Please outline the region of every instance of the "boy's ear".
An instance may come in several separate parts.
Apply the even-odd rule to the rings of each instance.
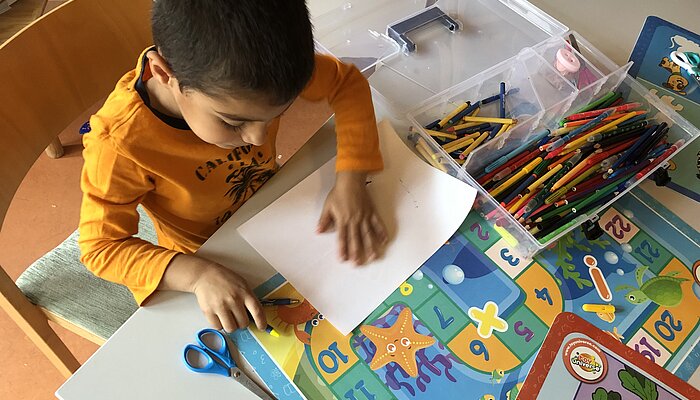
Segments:
[[[149,67],[153,78],[154,78],[160,83],[167,85],[171,85],[174,81],[174,77],[172,71],[169,66],[165,59],[156,51],[149,51],[146,55],[149,60]]]

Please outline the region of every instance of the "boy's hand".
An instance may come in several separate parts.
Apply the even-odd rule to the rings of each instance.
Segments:
[[[366,172],[359,172],[348,171],[337,173],[335,185],[327,197],[318,225],[318,232],[322,233],[334,228],[338,233],[339,248],[340,258],[344,261],[350,259],[358,265],[376,259],[387,242],[388,237],[385,226],[377,214],[375,208],[366,188]]]
[[[196,256],[182,254],[176,256],[170,263],[158,289],[182,290],[189,291],[195,294],[199,305],[212,327],[216,329],[223,329],[228,332],[247,327],[250,321],[247,311],[253,316],[255,324],[260,330],[264,330],[267,326],[266,316],[259,301],[242,277],[225,267]]]

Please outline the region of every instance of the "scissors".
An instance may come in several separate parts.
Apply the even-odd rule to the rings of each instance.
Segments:
[[[189,344],[185,346],[183,354],[183,360],[187,367],[191,370],[198,373],[206,373],[217,374],[233,378],[261,399],[268,400],[274,400],[274,398],[268,394],[238,367],[237,363],[232,358],[226,338],[220,331],[213,329],[202,329],[197,334],[197,338],[198,344]]]

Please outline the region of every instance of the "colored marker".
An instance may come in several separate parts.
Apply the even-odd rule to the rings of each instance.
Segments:
[[[592,304],[585,304],[583,305],[582,306],[582,310],[586,312],[599,313],[615,313],[616,309],[614,305]]]
[[[605,108],[586,112],[569,115],[566,119],[566,121],[573,121],[577,120],[593,118],[611,109],[611,108]],[[616,107],[611,107],[616,112],[621,112],[633,110],[642,106],[642,103],[636,102],[628,103],[624,105]]]
[[[505,82],[500,82],[500,97],[499,95],[500,101],[500,118],[505,118],[506,116],[506,111],[505,107],[506,107],[505,101],[506,95],[506,86]]]
[[[643,169],[634,176],[637,180],[641,179],[645,175],[672,155],[676,151],[680,148],[685,144],[685,140],[681,139],[676,142],[663,153],[654,160],[650,165]]]
[[[530,147],[535,143],[539,142],[548,136],[552,132],[548,129],[547,129],[533,136],[527,140],[521,145],[516,148],[512,151],[505,155],[500,157],[485,168],[485,173],[490,173],[509,161],[511,159],[517,156],[522,152]]]
[[[581,145],[587,142],[588,138],[596,134],[604,132],[608,130],[615,129],[617,126],[625,121],[630,119],[639,115],[640,112],[632,112],[625,115],[616,120],[611,122],[584,135],[578,138],[567,144],[566,144],[565,148],[569,149],[577,145]]]
[[[454,124],[458,122],[465,116],[469,115],[473,112],[478,108],[480,103],[476,102],[477,103],[472,104],[449,119],[448,123],[450,124]]]
[[[426,129],[426,131],[430,136],[435,137],[448,139],[455,140],[457,139],[457,135],[428,129]]]
[[[537,157],[524,167],[512,177],[497,187],[490,193],[493,197],[497,196],[516,182],[527,175],[529,173],[538,165],[543,161],[543,157]]]
[[[476,148],[480,145],[488,138],[489,134],[488,132],[485,132],[475,140],[459,155],[459,159],[465,159],[469,153],[470,153]]]
[[[447,115],[441,120],[440,120],[438,124],[438,128],[442,128],[456,115],[460,112],[469,107],[470,103],[466,102],[460,105]]]
[[[491,125],[487,123],[468,123],[454,126],[446,129],[447,132],[453,132],[458,135],[464,135],[486,130],[490,129]]]

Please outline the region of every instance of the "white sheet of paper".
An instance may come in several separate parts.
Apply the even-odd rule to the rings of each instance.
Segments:
[[[459,228],[472,206],[477,191],[471,186],[428,165],[408,149],[388,122],[379,123],[380,144],[385,166],[384,170],[370,177],[367,187],[379,214],[387,227],[390,241],[382,258],[363,266],[356,266],[350,262],[341,262],[338,256],[337,234],[333,232],[322,234],[316,234],[317,224],[324,202],[335,181],[335,158],[328,162],[239,228],[239,233],[321,313],[344,335],[349,333],[418,268]]]

